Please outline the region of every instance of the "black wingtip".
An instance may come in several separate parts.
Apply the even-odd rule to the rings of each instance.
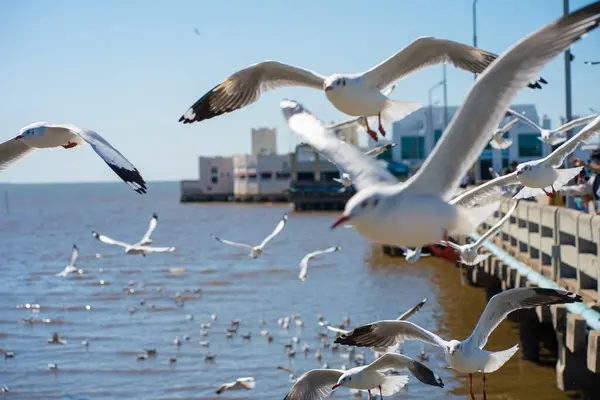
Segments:
[[[73,244],[73,249],[78,249],[77,245],[75,244]]]
[[[334,343],[351,346],[360,347],[369,347],[369,346],[359,341],[359,337],[369,333],[372,331],[373,325],[365,325],[356,328],[349,332],[345,334],[340,335],[339,337],[334,340]]]
[[[156,219],[157,221],[158,219],[157,213],[153,213],[152,218]]]
[[[413,373],[418,380],[425,384],[429,385],[443,388],[444,384],[440,376],[436,374],[429,368],[423,364],[419,362],[415,361],[413,365],[414,365]]]
[[[583,302],[583,297],[575,293],[569,292],[564,290],[548,288],[542,288],[536,287],[532,289],[538,294],[547,296],[552,299],[550,304],[566,304],[570,303]]]
[[[100,235],[96,231],[92,231],[92,235],[97,239],[98,239]]]

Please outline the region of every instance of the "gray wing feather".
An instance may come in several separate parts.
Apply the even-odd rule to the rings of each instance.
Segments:
[[[18,139],[11,139],[1,144],[0,145],[0,171],[5,170],[8,166],[27,155],[29,153],[35,149],[25,144],[22,140]]]
[[[315,369],[307,372],[298,379],[283,400],[321,400],[327,397],[331,394],[333,385],[337,383],[340,377],[343,375],[344,371],[332,369]]]

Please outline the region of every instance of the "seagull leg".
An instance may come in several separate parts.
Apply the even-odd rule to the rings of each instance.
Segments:
[[[473,392],[472,381],[472,375],[473,374],[469,373],[469,389],[470,395],[472,400],[475,400],[475,397]]]
[[[379,385],[380,399],[384,400],[383,399],[382,390],[381,385]]]
[[[378,142],[377,133],[373,130],[370,128],[367,117],[363,117],[363,120],[368,133],[374,141]]]
[[[75,143],[72,143],[70,142],[65,145],[62,145],[63,148],[68,149],[75,147],[79,144]]]
[[[556,192],[553,187],[552,185],[553,192],[548,192],[544,189],[542,189],[546,195],[550,198],[553,198],[556,193]]]
[[[371,391],[369,388],[368,393],[368,399],[371,400],[372,400]]]
[[[552,196],[554,197],[557,193],[553,185],[551,185],[552,191]]]
[[[444,240],[445,242],[446,247],[450,247],[449,242],[449,238],[448,231],[446,230],[444,230],[443,238],[443,242]]]
[[[486,376],[484,372],[483,375],[483,400],[487,400],[486,387]]]
[[[381,113],[378,113],[378,121],[379,125],[378,127],[379,131],[384,137],[386,136],[386,132],[383,127],[381,121]]]

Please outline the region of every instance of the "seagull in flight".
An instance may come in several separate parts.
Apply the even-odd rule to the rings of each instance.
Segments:
[[[383,320],[356,328],[350,332],[337,338],[334,343],[360,347],[380,347],[394,345],[399,339],[410,340],[418,340],[440,347],[444,350],[446,360],[450,367],[459,372],[469,374],[470,389],[471,399],[475,399],[472,389],[472,373],[483,372],[484,392],[483,398],[486,398],[486,375],[499,369],[513,356],[518,349],[518,345],[504,351],[494,352],[483,350],[489,336],[498,325],[505,319],[507,315],[516,310],[544,305],[573,303],[582,301],[580,296],[563,290],[534,287],[526,287],[507,290],[492,297],[485,308],[472,334],[465,340],[451,340],[447,341],[435,334],[409,321]]]
[[[514,142],[510,139],[505,139],[503,135],[521,120],[515,117],[502,126],[497,128],[492,134],[492,138],[489,143],[492,148],[499,150],[504,150],[510,147]],[[511,115],[518,112],[511,110],[511,113],[507,112],[507,115]]]
[[[249,390],[255,388],[255,379],[252,377],[242,377],[244,378],[239,378],[232,382],[221,385],[215,393],[220,394],[228,390]]]
[[[79,274],[83,274],[83,270],[81,269],[76,268],[76,264],[79,253],[77,246],[74,243],[72,250],[72,252],[69,263],[64,269],[64,270],[59,273],[56,274],[56,276],[61,277],[65,277],[71,273],[77,272]]]
[[[404,183],[397,184],[391,175],[377,166],[360,152],[331,135],[317,118],[295,101],[282,100],[281,107],[291,129],[350,174],[358,191],[346,204],[344,211],[331,228],[347,223],[372,242],[396,246],[415,247],[448,239],[448,235],[467,235],[496,210],[500,202],[469,208],[449,203],[462,178],[477,160],[489,141],[489,132],[498,126],[509,106],[521,88],[536,77],[537,71],[568,48],[573,43],[598,26],[600,4],[594,3],[559,19],[522,39],[499,57],[478,77],[463,104],[420,169]]]
[[[510,217],[518,205],[519,201],[518,199],[506,214],[491,228],[474,243],[463,245],[459,245],[450,241],[447,242],[452,248],[459,252],[460,256],[460,261],[464,264],[472,266],[479,264],[488,258],[491,254],[479,254],[478,251],[483,245],[485,241],[497,234],[502,226]],[[446,244],[441,242],[440,242],[440,244]]]
[[[566,132],[579,126],[588,124],[595,119],[598,115],[597,113],[592,115],[581,117],[562,125],[555,129],[546,129],[541,127],[526,116],[513,111],[512,115],[529,125],[540,132],[539,140],[549,144],[549,145],[554,146],[564,142],[567,140]]]
[[[338,170],[339,172],[340,178],[333,178],[333,180],[341,184],[344,187],[339,191],[341,192],[345,191],[348,187],[352,186],[353,182],[349,174],[345,172],[338,166]],[[392,149],[397,145],[394,143],[378,146],[364,153],[367,156],[374,158],[386,151]]]
[[[203,96],[179,118],[179,122],[186,124],[206,120],[247,106],[258,100],[263,91],[288,86],[301,86],[323,91],[332,105],[345,114],[356,117],[361,117],[370,136],[376,138],[376,134],[369,126],[367,117],[378,116],[378,130],[385,137],[382,120],[393,121],[398,120],[422,107],[419,103],[392,100],[382,92],[391,87],[410,74],[429,66],[447,63],[469,72],[480,74],[497,58],[495,54],[457,42],[433,37],[418,38],[389,58],[365,72],[357,74],[334,74],[327,77],[303,68],[275,61],[266,61],[251,65],[231,75]],[[524,83],[533,88],[541,88],[540,83],[548,83],[542,78],[536,78]]]
[[[148,245],[153,241],[149,238],[156,228],[158,220],[158,216],[154,212],[150,220],[148,229],[140,241],[134,244],[130,244],[116,240],[102,234],[100,234],[95,231],[92,232],[94,238],[106,244],[119,246],[124,248],[126,254],[133,255],[138,255],[140,254],[145,257],[147,253],[156,253],[173,252],[176,247],[152,247]]]
[[[579,174],[583,167],[568,168],[564,169],[560,168],[567,157],[574,152],[580,143],[589,141],[600,132],[600,115],[597,115],[593,120],[570,139],[561,145],[549,155],[541,159],[529,161],[519,164],[514,172],[498,177],[483,184],[479,187],[482,191],[503,186],[521,184],[525,186],[512,198],[519,199],[534,197],[544,194],[551,198],[564,186]]]
[[[275,228],[272,233],[265,238],[260,244],[256,246],[252,246],[247,244],[226,240],[211,234],[214,239],[222,243],[230,245],[244,248],[250,250],[249,256],[254,259],[258,257],[262,254],[264,246],[271,240],[281,232],[287,221],[289,215],[285,214]]]
[[[88,143],[113,171],[137,193],[144,194],[147,190],[146,183],[135,166],[128,161],[121,153],[96,132],[71,124],[54,124],[47,122],[37,122],[21,128],[19,136],[0,144],[0,171],[5,169],[14,162],[22,158],[37,148],[49,148],[62,147],[67,150]]]
[[[332,246],[327,248],[319,250],[314,251],[304,256],[301,261],[299,265],[300,271],[298,278],[303,281],[305,280],[308,272],[308,262],[313,258],[317,256],[342,250],[341,246]]]
[[[414,250],[403,246],[399,248],[401,248],[406,261],[410,263],[415,263],[419,261],[421,257],[427,257],[431,255],[428,253],[422,253],[422,247],[416,247]]]
[[[393,395],[405,386],[408,381],[408,376],[402,375],[384,375],[382,371],[407,369],[422,383],[443,388],[444,384],[441,378],[425,365],[409,357],[399,354],[387,353],[370,364],[345,370],[331,369],[317,369],[309,371],[300,377],[284,398],[284,400],[318,400],[326,398],[338,387],[345,387],[353,389],[367,390],[371,398],[371,390],[379,390],[380,397]]]

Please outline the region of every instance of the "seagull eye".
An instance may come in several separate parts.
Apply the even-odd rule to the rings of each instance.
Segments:
[[[367,205],[367,201],[363,201],[360,205],[360,206],[363,210]]]
[[[379,201],[379,199],[377,198],[373,200],[373,207],[376,207],[378,205]]]

